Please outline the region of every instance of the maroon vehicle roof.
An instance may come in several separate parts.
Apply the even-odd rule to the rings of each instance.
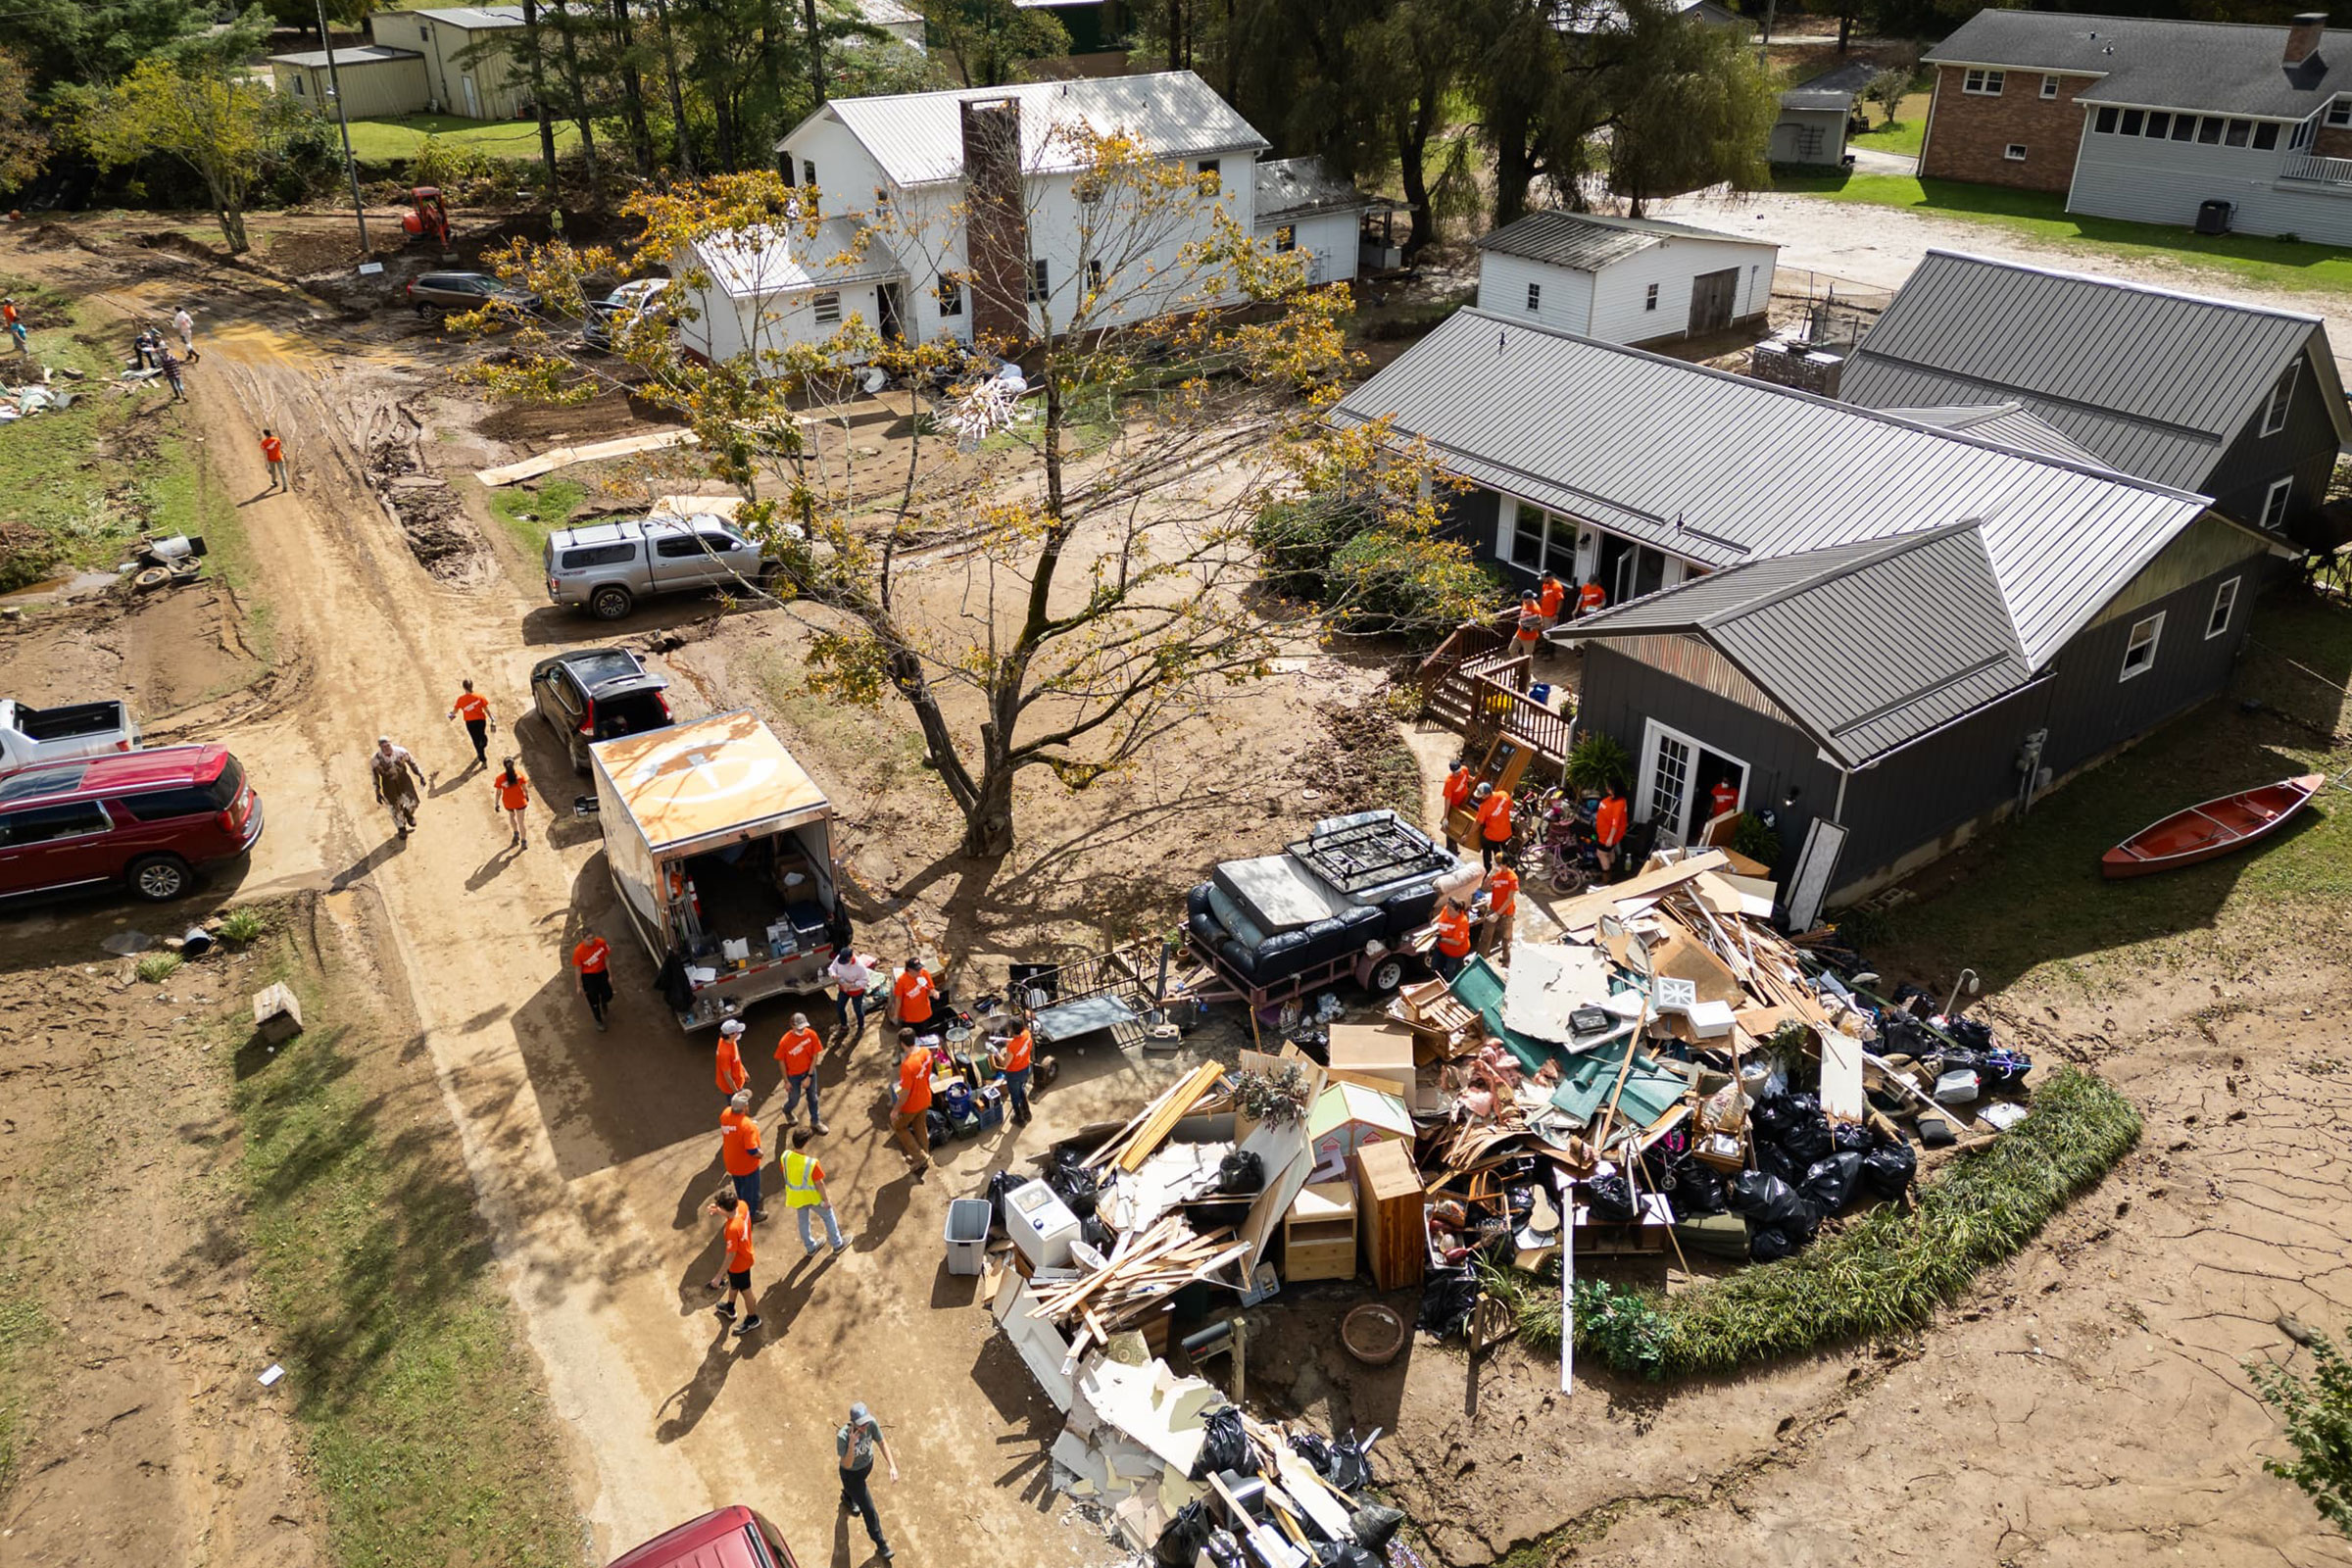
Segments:
[[[206,783],[218,778],[229,760],[228,750],[220,744],[195,744],[113,754],[78,760],[35,765],[0,778],[0,806],[11,808],[110,794],[152,787]]]
[[[766,1556],[753,1547],[745,1532],[756,1527],[756,1514],[746,1505],[724,1507],[676,1527],[615,1559],[609,1568],[768,1568]],[[791,1568],[789,1558],[782,1568]]]

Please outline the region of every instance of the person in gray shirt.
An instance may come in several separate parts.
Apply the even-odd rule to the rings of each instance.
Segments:
[[[841,1506],[844,1513],[858,1512],[881,1559],[888,1560],[895,1554],[884,1537],[867,1484],[877,1448],[894,1483],[899,1480],[899,1470],[884,1435],[865,1404],[858,1402],[851,1406],[848,1423],[837,1430],[837,1447],[842,1489]]]

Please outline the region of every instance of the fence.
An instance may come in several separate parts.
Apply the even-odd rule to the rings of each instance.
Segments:
[[[1893,290],[1817,271],[1784,267],[1776,270],[1770,309],[1770,322],[1776,331],[1800,331],[1807,341],[1824,346],[1855,343],[1892,301]]]

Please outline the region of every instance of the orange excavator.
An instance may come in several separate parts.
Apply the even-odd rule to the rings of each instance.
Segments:
[[[402,228],[413,239],[432,239],[443,253],[449,252],[451,242],[451,225],[444,198],[439,187],[414,187],[411,192],[413,211],[401,218]]]

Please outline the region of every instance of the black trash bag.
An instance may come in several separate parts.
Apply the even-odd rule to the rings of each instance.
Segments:
[[[999,1170],[992,1175],[985,1192],[986,1200],[991,1203],[993,1214],[992,1225],[995,1230],[1009,1234],[1009,1219],[1008,1197],[1010,1192],[1024,1184],[1008,1170]]]
[[[1755,1262],[1768,1262],[1793,1254],[1806,1244],[1800,1234],[1781,1227],[1765,1226],[1751,1226],[1749,1234],[1750,1258]]]
[[[1749,1111],[1749,1121],[1759,1139],[1776,1142],[1784,1137],[1796,1118],[1796,1112],[1791,1103],[1791,1098],[1785,1090],[1756,1097]]]
[[[1189,1479],[1201,1483],[1213,1472],[1227,1471],[1243,1475],[1258,1474],[1258,1463],[1245,1431],[1240,1410],[1228,1403],[1212,1411],[1204,1418],[1205,1439]]]
[[[1639,1212],[1628,1179],[1620,1172],[1605,1176],[1592,1178],[1581,1184],[1583,1194],[1594,1218],[1611,1223],[1631,1222]]]
[[[1265,1184],[1263,1161],[1257,1153],[1237,1151],[1224,1156],[1220,1164],[1219,1181],[1214,1190],[1219,1195],[1254,1196],[1263,1190]]]
[[[1832,1125],[1833,1152],[1867,1152],[1877,1141],[1866,1124],[1855,1122],[1842,1122]]]
[[[1466,1267],[1431,1269],[1426,1278],[1418,1317],[1418,1328],[1442,1340],[1461,1334],[1475,1302],[1478,1287],[1473,1271]]]
[[[1961,1016],[1946,1018],[1942,1031],[1963,1047],[1980,1052],[1989,1052],[1996,1048],[1989,1026],[1975,1018]]]
[[[1865,1155],[1859,1152],[1847,1152],[1833,1154],[1816,1162],[1808,1168],[1799,1193],[1826,1215],[1834,1215],[1842,1211],[1852,1199]]]
[[[933,1107],[925,1112],[929,1144],[934,1147],[942,1146],[952,1141],[957,1136],[956,1128],[941,1108]]]
[[[1386,1568],[1382,1559],[1358,1544],[1350,1543],[1319,1544],[1316,1560],[1320,1568]]]
[[[1318,1474],[1328,1477],[1332,1460],[1330,1444],[1318,1434],[1310,1432],[1300,1432],[1290,1437],[1290,1446],[1297,1454],[1305,1459]]]
[[[1203,1503],[1197,1499],[1185,1503],[1170,1520],[1155,1542],[1153,1555],[1160,1568],[1193,1568],[1200,1552],[1208,1543],[1215,1525]]]
[[[1873,1150],[1862,1158],[1860,1181],[1866,1191],[1883,1200],[1892,1200],[1900,1198],[1916,1175],[1917,1155],[1908,1144],[1899,1142]]]
[[[1834,1152],[1832,1133],[1815,1095],[1793,1094],[1787,1098],[1787,1103],[1794,1112],[1786,1131],[1777,1140],[1790,1156],[1808,1166]]]
[[[1330,1447],[1332,1464],[1325,1478],[1335,1488],[1343,1492],[1353,1492],[1370,1483],[1372,1472],[1367,1452],[1351,1431],[1347,1439],[1333,1439]]]
[[[1091,1173],[1082,1168],[1076,1155],[1065,1152],[1056,1156],[1042,1178],[1077,1218],[1084,1219],[1094,1215],[1098,1204],[1099,1185]]]
[[[1794,1220],[1805,1206],[1802,1199],[1786,1180],[1762,1171],[1744,1171],[1728,1183],[1726,1201],[1731,1209],[1747,1217],[1751,1222],[1751,1228],[1780,1226]]]
[[[1802,1196],[1801,1191],[1798,1195],[1795,1214],[1782,1224],[1781,1228],[1804,1243],[1810,1243],[1816,1238],[1825,1215],[1822,1207]]]
[[[1352,1511],[1348,1520],[1349,1529],[1359,1544],[1373,1552],[1381,1552],[1405,1521],[1405,1516],[1399,1509],[1380,1504],[1367,1504]]]
[[[1670,1200],[1678,1219],[1723,1213],[1726,1209],[1724,1183],[1721,1173],[1702,1161],[1686,1155],[1675,1163],[1673,1171],[1675,1183]]]
[[[1951,1146],[1959,1141],[1948,1116],[1922,1114],[1915,1125],[1923,1147],[1932,1149]]]
[[[1755,1169],[1779,1178],[1792,1187],[1800,1183],[1810,1163],[1791,1154],[1782,1144],[1767,1142],[1760,1139],[1754,1144]]]
[[[2017,1090],[2021,1088],[2034,1063],[2023,1051],[2004,1047],[1984,1052],[1980,1068],[1982,1087],[1988,1092]]]
[[[1116,1246],[1116,1239],[1099,1215],[1089,1215],[1080,1222],[1080,1238],[1091,1248],[1107,1256]]]

